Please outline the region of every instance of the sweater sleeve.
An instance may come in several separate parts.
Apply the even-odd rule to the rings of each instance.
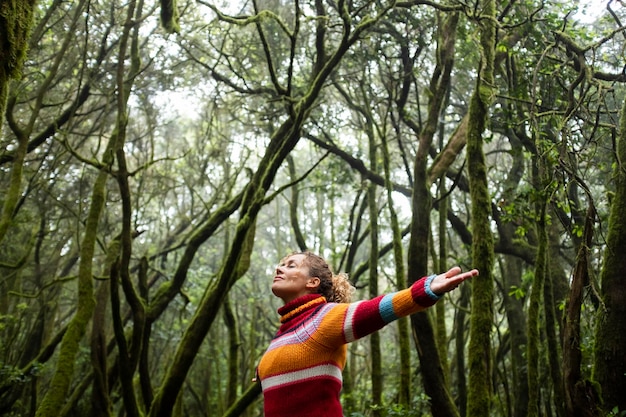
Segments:
[[[435,304],[441,297],[431,290],[430,284],[436,275],[432,275],[418,280],[410,287],[404,290],[384,295],[371,299],[348,304],[337,304],[325,315],[320,325],[320,335],[327,339],[327,343],[333,341],[343,343],[348,343],[377,331],[386,325],[400,318],[423,310]]]

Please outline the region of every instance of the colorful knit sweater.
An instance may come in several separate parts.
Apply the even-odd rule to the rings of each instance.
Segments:
[[[339,396],[342,386],[342,371],[345,365],[347,349],[346,344],[376,331],[398,318],[412,314],[433,305],[440,297],[430,290],[432,276],[420,279],[407,289],[372,299],[348,304],[329,303],[320,294],[310,294],[298,298],[280,308],[281,326],[258,365],[258,374],[263,388],[265,417],[343,417]]]

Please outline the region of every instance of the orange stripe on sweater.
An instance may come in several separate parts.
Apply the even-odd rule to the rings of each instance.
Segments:
[[[396,293],[392,300],[394,311],[398,317],[403,317],[415,313],[424,309],[425,308],[413,302],[412,294],[410,289],[406,289]]]

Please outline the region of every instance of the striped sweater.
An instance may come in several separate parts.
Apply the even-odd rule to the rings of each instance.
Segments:
[[[281,316],[281,326],[261,360],[257,369],[263,392],[265,417],[343,417],[339,396],[342,386],[342,371],[345,365],[347,349],[346,344],[376,331],[400,317],[410,315],[434,304],[440,297],[429,289],[433,276],[418,280],[408,289],[367,300],[348,304],[328,303],[320,294],[310,294],[300,297],[277,310]]]

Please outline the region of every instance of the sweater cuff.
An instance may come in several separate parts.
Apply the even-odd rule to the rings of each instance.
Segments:
[[[430,286],[431,282],[437,275],[430,275],[432,276],[424,277],[417,281],[412,285],[411,290],[414,302],[419,305],[425,307],[429,307],[435,304],[442,297],[433,292]]]
[[[434,275],[431,275],[425,280],[424,287],[426,294],[434,300],[436,301],[442,298],[444,296],[442,295],[438,295],[434,292],[432,291],[431,287],[431,283],[437,275],[432,274]]]

